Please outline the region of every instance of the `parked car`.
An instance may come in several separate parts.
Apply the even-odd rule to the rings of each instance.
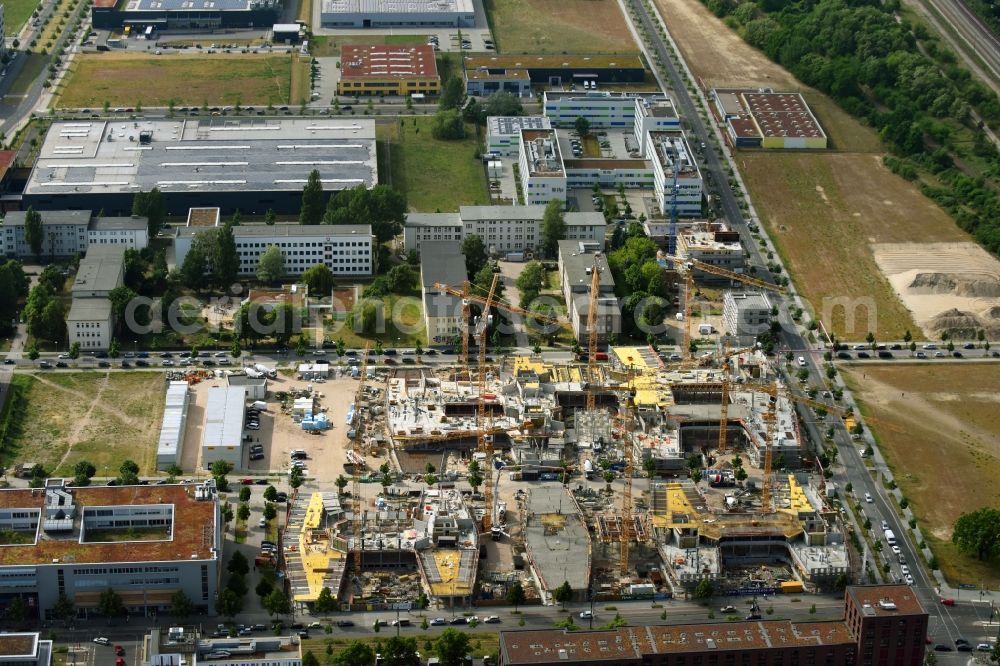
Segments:
[[[432,626],[438,626],[447,625],[448,621],[444,618],[439,617],[431,620],[429,623]]]
[[[241,479],[240,484],[245,486],[252,485],[254,484],[254,480],[250,478],[245,478]]]
[[[96,644],[107,646],[111,645],[110,640],[106,637],[96,637],[91,641]]]
[[[588,611],[583,611],[579,613],[579,617],[582,619],[591,619],[595,616],[594,615],[591,611],[587,610]]]
[[[350,620],[338,620],[335,625],[340,628],[344,628],[356,626],[354,622]]]
[[[721,608],[720,612],[725,614],[736,613],[737,609],[732,605],[728,605]]]

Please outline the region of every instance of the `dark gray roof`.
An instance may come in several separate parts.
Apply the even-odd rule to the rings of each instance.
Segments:
[[[110,318],[111,310],[111,303],[109,299],[103,298],[74,298],[67,316],[67,322],[82,321],[105,321]]]
[[[94,231],[105,230],[140,230],[148,228],[148,217],[131,216],[129,217],[102,217],[94,218],[89,225],[89,229]]]
[[[39,212],[41,216],[43,225],[49,224],[66,225],[77,225],[86,226],[90,223],[91,215],[91,211],[75,210],[44,210]],[[3,225],[10,225],[23,226],[26,214],[26,211],[10,211],[4,216]]]
[[[371,225],[317,225],[277,224],[272,226],[260,224],[254,225],[240,225],[233,227],[234,238],[238,240],[244,238],[293,237],[318,236],[346,236],[371,237]],[[216,227],[180,227],[175,230],[178,237],[191,236]]]
[[[580,245],[581,241],[575,240],[564,240],[558,242],[559,250],[559,255],[566,269],[566,274],[571,282],[590,285],[591,275],[588,271],[595,265],[595,252],[581,252]],[[614,280],[604,253],[600,253],[596,258],[596,262],[601,272],[600,277],[601,291],[613,290]]]
[[[97,245],[91,244],[88,248],[86,255],[80,262],[76,277],[72,288],[73,292],[80,291],[110,291],[121,285],[119,279],[122,275],[122,271],[124,260],[125,246],[120,244],[110,245]]]
[[[467,277],[464,256],[461,251],[461,244],[457,241],[424,241],[420,247],[421,277],[424,294],[424,305],[427,315],[431,317],[460,315],[462,311],[461,299],[442,293],[434,287],[435,282],[461,288]]]

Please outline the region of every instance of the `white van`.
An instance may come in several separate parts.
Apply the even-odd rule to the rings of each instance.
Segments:
[[[805,358],[801,356],[799,356],[797,360],[799,368],[800,367],[806,367],[807,364]]]

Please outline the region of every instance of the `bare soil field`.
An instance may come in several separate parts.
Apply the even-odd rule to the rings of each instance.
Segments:
[[[942,210],[921,195],[915,186],[885,169],[878,154],[768,153],[738,153],[737,162],[759,210],[801,290],[827,327],[843,339],[863,339],[871,327],[865,309],[859,308],[852,323],[841,308],[832,308],[837,299],[859,299],[851,303],[874,303],[875,333],[879,339],[900,339],[907,328],[916,336],[918,329],[909,311],[877,264],[871,246],[876,243],[929,242],[965,242],[969,239]]]
[[[862,403],[862,414],[874,415],[888,427],[874,428],[881,450],[918,519],[924,534],[938,558],[943,572],[952,584],[963,582],[984,583],[994,590],[1000,583],[1000,570],[983,564],[958,552],[950,542],[952,525],[961,513],[1000,504],[1000,488],[995,481],[1000,475],[1000,375],[993,363],[945,362],[938,364],[897,364],[844,368],[843,376]]]
[[[292,58],[297,56],[279,55],[221,54],[188,56],[174,55],[160,56],[100,53],[96,54],[81,54],[75,59],[71,73],[58,93],[58,106],[74,108],[99,107],[106,101],[114,107],[141,104],[148,106],[167,106],[172,99],[176,105],[229,104],[289,104]],[[153,80],[155,86],[146,85]]]
[[[1000,262],[974,242],[955,243],[886,243],[873,245],[875,259],[928,338],[937,339],[946,331],[953,340],[975,339],[978,330],[984,330],[988,340],[1000,340]]]
[[[484,4],[498,50],[502,53],[530,53],[534,54],[557,53],[581,54],[592,53],[634,53],[638,51],[616,1],[612,0],[486,0]]]
[[[27,405],[22,431],[12,448],[19,450],[15,461],[42,463],[51,474],[72,476],[73,465],[82,460],[88,460],[96,467],[98,476],[116,476],[121,463],[128,459],[138,463],[142,475],[155,474],[155,457],[164,406],[164,375],[154,372],[81,372],[37,374],[27,396]]]

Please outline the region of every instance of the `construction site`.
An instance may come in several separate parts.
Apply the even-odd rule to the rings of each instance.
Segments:
[[[421,602],[452,608],[506,603],[508,589],[520,582],[529,602],[552,603],[555,589],[568,582],[575,600],[686,597],[705,579],[721,594],[751,595],[826,589],[852,581],[859,565],[815,451],[805,445],[799,426],[798,403],[817,421],[849,417],[834,406],[794,395],[758,347],[720,348],[670,361],[650,347],[610,347],[605,362],[598,363],[593,334],[585,361],[549,364],[536,356],[507,356],[488,364],[484,349],[494,311],[518,312],[515,306],[447,285],[437,287],[463,298],[470,333],[454,367],[369,367],[369,349],[361,354],[347,419],[345,473],[351,478],[344,493],[303,493],[291,505],[285,551],[295,600],[309,604],[327,586],[345,608],[410,608]],[[690,286],[692,265],[678,268]],[[479,341],[477,354],[470,354],[469,338]]]

